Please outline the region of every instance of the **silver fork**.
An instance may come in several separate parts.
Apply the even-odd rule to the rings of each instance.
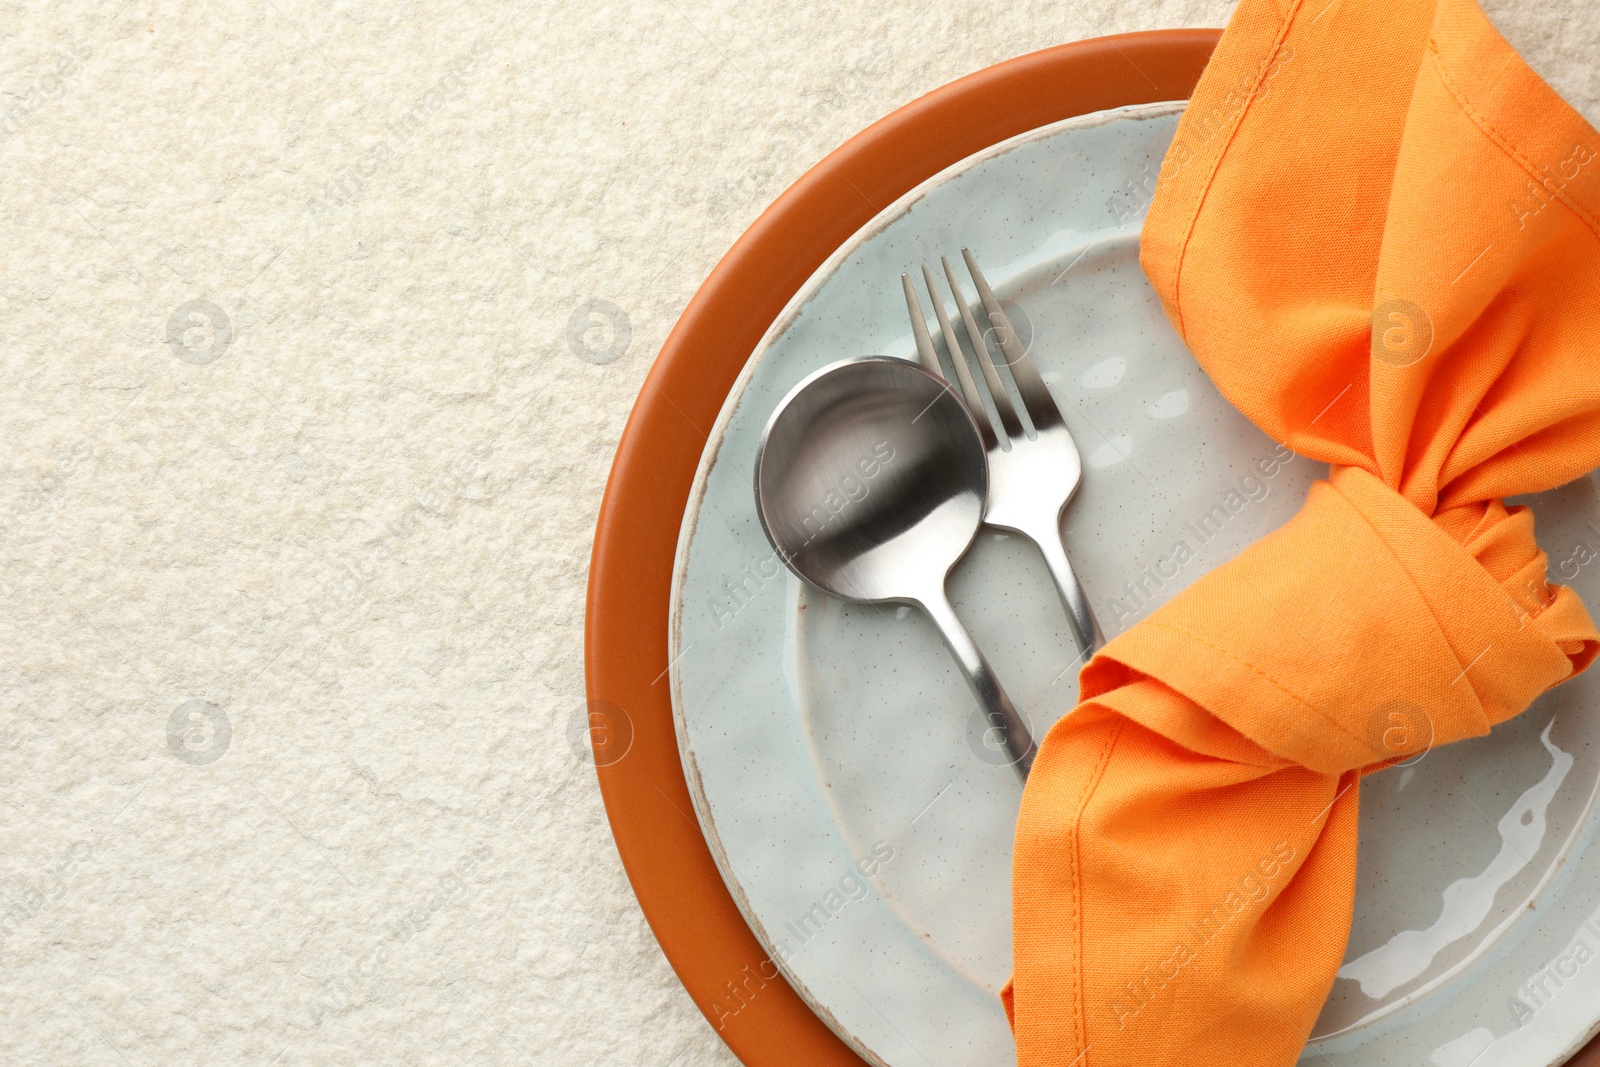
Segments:
[[[1054,400],[968,248],[961,252],[1000,350],[1034,431],[1027,433],[1002,382],[999,371],[947,258],[941,257],[946,279],[999,421],[999,434],[990,421],[980,388],[973,377],[928,265],[922,265],[923,277],[962,392],[980,430],[987,451],[990,481],[983,522],[1020,534],[1034,542],[1042,554],[1064,604],[1082,661],[1104,644],[1104,638],[1066,554],[1060,530],[1060,516],[1080,485],[1082,469],[1079,453]],[[909,274],[902,274],[902,283],[921,364],[934,373],[945,377]]]

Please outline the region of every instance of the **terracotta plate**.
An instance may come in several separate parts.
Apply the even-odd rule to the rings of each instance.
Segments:
[[[624,436],[601,514],[591,575],[588,640],[591,739],[618,847],[648,919],[691,995],[735,1052],[748,1064],[861,1062],[795,995],[744,923],[712,861],[680,765],[668,691],[668,618],[673,551],[700,456],[737,375],[782,309],[823,262],[884,207],[946,166],[1019,133],[1083,113],[1187,95],[1216,36],[1213,31],[1187,31],[1103,39],[1049,50],[981,72],[917,101],[864,132],[815,168],[781,198],[734,247],[687,309],[650,376]],[[1466,1061],[1482,1043],[1476,1031],[1431,1058]],[[1588,1051],[1575,1062],[1600,1062],[1600,1054]],[[1338,1059],[1337,1040],[1323,1046]],[[1322,1029],[1340,1030],[1333,1018]]]

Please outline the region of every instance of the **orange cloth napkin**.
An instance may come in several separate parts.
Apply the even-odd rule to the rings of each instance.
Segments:
[[[1360,774],[1430,746],[1482,734],[1591,663],[1600,634],[1572,591],[1548,584],[1530,513],[1498,498],[1560,486],[1600,465],[1600,136],[1522,61],[1471,0],[1242,0],[1178,127],[1143,234],[1143,265],[1175,326],[1224,394],[1270,436],[1333,468],[1295,518],[1107,645],[1080,674],[1081,705],[1047,734],[1025,790],[1014,846],[1014,978],[1005,992],[1022,1066],[1291,1065],[1301,1052],[1342,959],[1353,909]]]

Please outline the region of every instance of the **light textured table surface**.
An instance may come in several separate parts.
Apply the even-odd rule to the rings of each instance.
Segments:
[[[0,12],[0,434],[0,694],[0,1063],[19,1064],[734,1064],[655,946],[623,875],[583,744],[582,615],[592,527],[617,438],[652,358],[703,276],[771,198],[847,136],[927,90],[997,61],[1064,41],[1129,30],[1225,23],[1230,2],[805,4],[658,0],[602,5],[112,0],[108,3],[6,3]],[[1493,15],[1540,70],[1594,120],[1600,80],[1592,64],[1600,7],[1499,3]]]

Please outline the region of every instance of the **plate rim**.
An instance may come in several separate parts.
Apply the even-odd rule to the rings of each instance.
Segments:
[[[667,686],[670,594],[680,527],[708,434],[735,380],[769,327],[819,266],[886,205],[959,160],[1029,130],[1079,115],[1130,105],[1188,98],[1222,32],[1216,29],[1171,29],[1095,38],[1041,50],[980,70],[914,100],[852,137],[789,187],[731,247],[686,307],[651,368],[624,428],[598,515],[586,603],[585,668],[588,709],[621,715],[631,741],[620,755],[594,761],[615,845],[650,928],[691,998],[729,1048],[747,1067],[776,1067],[797,1061],[851,1067],[865,1063],[784,983],[736,906],[694,816]]]

